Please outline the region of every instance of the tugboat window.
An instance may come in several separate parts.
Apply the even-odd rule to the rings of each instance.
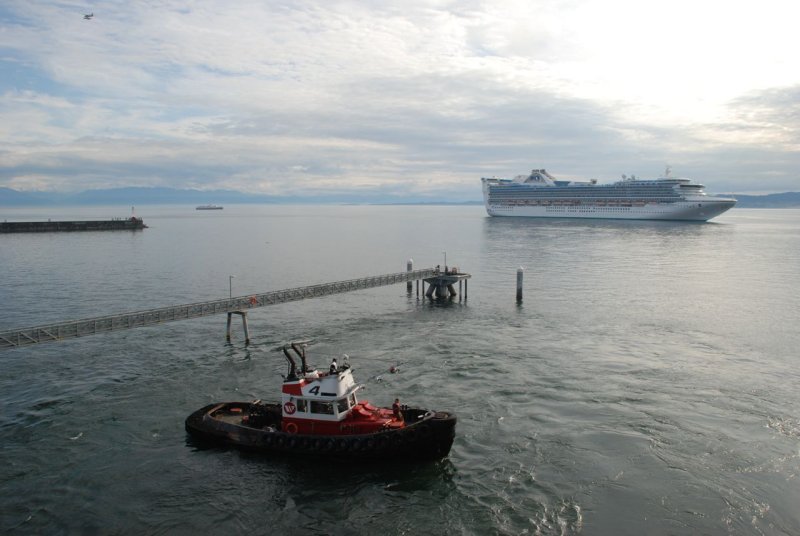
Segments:
[[[311,411],[312,413],[333,415],[334,414],[332,402],[325,402],[311,401]]]
[[[343,413],[347,411],[349,407],[347,399],[339,399],[337,403],[338,413]]]
[[[297,411],[302,412],[307,412],[308,410],[308,401],[304,399],[297,399]]]

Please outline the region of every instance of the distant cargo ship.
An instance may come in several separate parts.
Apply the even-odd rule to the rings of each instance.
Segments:
[[[224,206],[214,205],[202,205],[196,207],[196,210],[222,210]]]
[[[534,169],[529,176],[520,175],[513,179],[482,178],[483,193],[487,213],[491,216],[507,216],[540,217],[706,221],[728,210],[736,204],[735,198],[711,196],[705,193],[704,186],[685,178],[670,178],[668,168],[664,178],[645,180],[623,177],[622,181],[606,185],[598,185],[595,179],[587,182],[557,180],[543,169]]]
[[[142,218],[132,217],[125,219],[98,220],[76,221],[46,221],[24,222],[4,222],[0,223],[0,233],[30,233],[53,232],[98,231],[133,230],[139,230],[147,228]]]

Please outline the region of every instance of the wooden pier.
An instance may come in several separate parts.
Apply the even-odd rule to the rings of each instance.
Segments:
[[[16,329],[0,332],[0,350],[46,342],[52,342],[109,332],[142,327],[224,313],[228,313],[228,338],[229,334],[232,314],[242,315],[246,340],[249,340],[246,311],[260,307],[401,283],[417,281],[419,296],[419,281],[425,282],[434,281],[442,275],[435,269],[429,268],[321,284],[229,298],[98,317],[67,321],[53,324]],[[468,277],[468,273],[459,275]]]

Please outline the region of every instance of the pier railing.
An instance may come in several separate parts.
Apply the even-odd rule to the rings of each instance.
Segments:
[[[53,324],[16,329],[0,332],[0,350],[46,342],[58,341],[108,332],[155,325],[163,323],[219,314],[243,311],[260,307],[395,284],[425,279],[437,273],[431,268],[361,278],[274,291],[196,303],[170,306],[153,309],[98,317],[67,321]]]

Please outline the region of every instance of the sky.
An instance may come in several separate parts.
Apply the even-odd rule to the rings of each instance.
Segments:
[[[557,178],[614,182],[623,174],[655,179],[670,165],[673,175],[694,178],[716,193],[770,193],[800,190],[800,3],[784,0],[672,0],[663,3],[638,0],[435,0],[209,1],[199,0],[75,1],[3,0],[0,4],[0,187],[28,190],[74,192],[89,189],[141,186],[234,190],[267,195],[378,194],[389,197],[420,196],[452,201],[479,200],[481,176],[510,177],[543,167]]]

